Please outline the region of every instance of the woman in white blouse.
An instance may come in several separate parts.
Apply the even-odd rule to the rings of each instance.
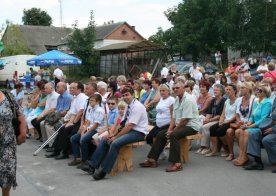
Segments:
[[[156,124],[152,130],[149,133],[146,138],[147,143],[151,145],[154,141],[154,139],[159,132],[165,129],[168,129],[171,119],[173,107],[173,105],[175,101],[174,97],[170,96],[170,87],[166,84],[161,84],[159,88],[161,98],[156,107],[157,114],[156,117]]]

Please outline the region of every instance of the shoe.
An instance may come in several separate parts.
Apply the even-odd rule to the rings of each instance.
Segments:
[[[276,173],[276,169],[274,169],[273,168],[272,173]]]
[[[203,149],[200,153],[201,155],[205,155],[206,154],[211,153],[211,150],[208,148]]]
[[[87,165],[82,166],[84,167],[82,168],[81,169],[91,175],[93,175],[95,172],[95,168],[91,167],[92,166],[85,164]]]
[[[166,151],[162,151],[162,153],[160,155],[158,160],[166,160],[168,157]]]
[[[62,154],[64,153],[60,154],[59,156],[55,157],[56,160],[68,159],[69,158],[68,154]]]
[[[173,164],[169,166],[166,170],[166,172],[174,172],[181,171],[183,169],[182,165],[177,165]]]
[[[37,137],[39,138],[35,138],[35,140],[41,140],[42,137]]]
[[[58,152],[54,152],[50,154],[46,154],[45,157],[48,158],[53,158],[58,156],[61,154]]]
[[[147,160],[138,164],[142,167],[147,167],[154,168],[158,167],[158,163],[155,161],[153,161]]]
[[[74,160],[68,163],[68,166],[75,166],[80,164],[81,162],[81,160],[74,159]]]
[[[100,180],[104,178],[106,174],[106,173],[101,170],[99,170],[99,171],[94,173],[93,176],[94,180]]]
[[[228,157],[230,155],[226,152],[223,152],[219,155],[222,157]]]
[[[208,157],[218,156],[220,154],[217,152],[212,152],[208,153],[203,156]]]
[[[43,138],[42,137],[38,140],[41,142],[43,142]]]
[[[252,163],[248,165],[243,167],[245,170],[264,170],[264,166],[261,164],[254,161],[253,163],[252,161]]]
[[[50,147],[46,149],[46,152],[54,152],[54,148]]]
[[[87,163],[82,161],[79,165],[78,164],[76,168],[78,169],[82,169],[84,167],[86,167],[84,166],[89,164]]]
[[[200,148],[194,153],[198,154],[202,154],[200,153],[205,149],[201,147],[202,148]]]
[[[47,145],[42,148],[44,149],[48,149],[49,147],[48,143]]]

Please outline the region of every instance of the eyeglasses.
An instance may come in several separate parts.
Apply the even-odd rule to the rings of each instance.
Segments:
[[[171,89],[176,90],[177,88],[177,90],[181,88],[179,87],[174,87]]]
[[[115,105],[117,103],[108,102],[108,105]]]

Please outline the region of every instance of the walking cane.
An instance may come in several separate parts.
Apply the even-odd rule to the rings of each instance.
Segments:
[[[59,132],[59,131],[64,125],[63,123],[51,136],[47,139],[48,140],[44,142],[33,154],[33,156],[37,156],[37,155],[50,141],[56,137]]]

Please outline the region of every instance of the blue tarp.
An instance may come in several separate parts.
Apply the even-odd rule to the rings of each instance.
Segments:
[[[53,50],[46,53],[40,55],[29,60],[27,60],[27,64],[31,66],[42,66],[59,65],[81,65],[82,61],[79,59],[75,57],[61,52],[56,50]]]

